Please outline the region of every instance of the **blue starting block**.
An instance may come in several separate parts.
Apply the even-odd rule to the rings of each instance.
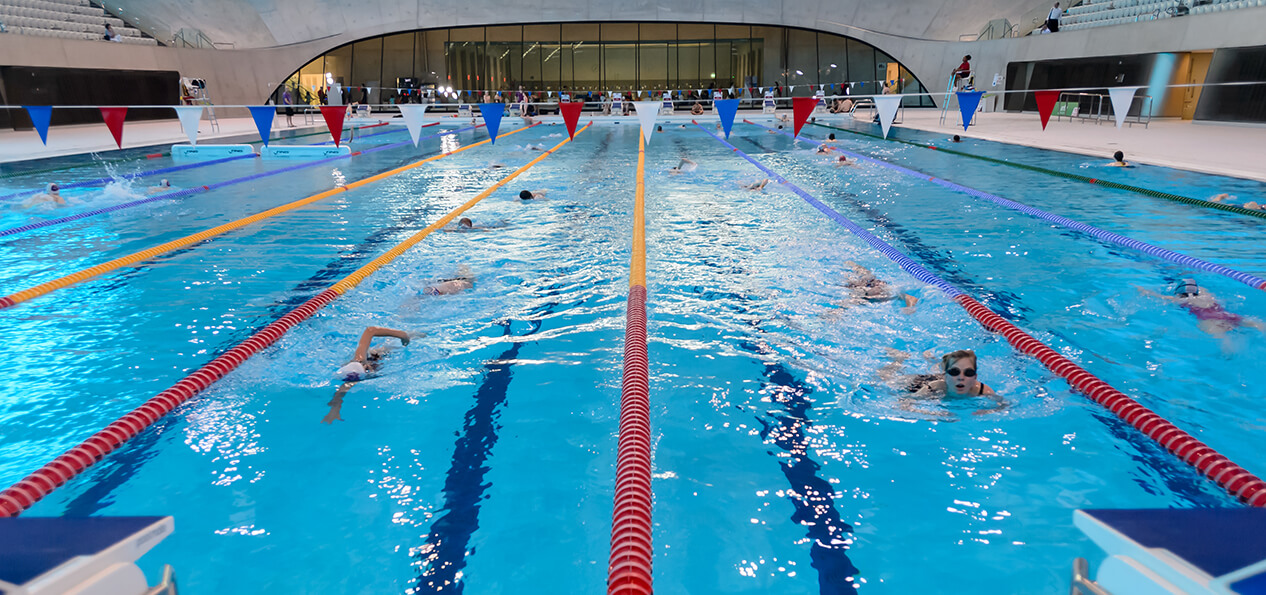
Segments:
[[[1100,565],[1094,580],[1090,581],[1086,559],[1078,558],[1074,563],[1072,592],[1087,595],[1141,595],[1181,593],[1203,595],[1266,594],[1266,509],[1162,509],[1158,510],[1077,510],[1073,523],[1109,555]]]
[[[108,517],[56,518],[23,517],[19,518],[0,518],[0,593],[7,595],[48,595],[64,593],[104,593],[123,595],[176,594],[175,582],[170,566],[165,568],[163,582],[152,589],[135,561],[172,532],[175,524],[172,517]]]
[[[220,145],[200,145],[178,144],[171,146],[171,155],[174,160],[203,160],[218,159],[255,153],[253,146],[246,144]]]

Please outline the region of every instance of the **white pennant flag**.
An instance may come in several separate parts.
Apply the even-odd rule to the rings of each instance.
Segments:
[[[548,93],[547,97],[551,97],[553,96],[553,92],[551,91],[546,92]]]
[[[174,106],[181,124],[183,130],[188,137],[191,145],[196,145],[197,139],[198,127],[203,111],[203,106]]]
[[[416,148],[418,145],[425,112],[428,104],[400,104],[399,107],[402,116],[405,121],[408,131]]]
[[[651,136],[654,130],[656,118],[661,102],[653,101],[642,101],[634,102],[635,107],[645,142],[649,144]]]
[[[1133,97],[1138,88],[1142,87],[1126,87],[1110,88],[1109,91],[1117,128],[1121,128],[1131,106]]]
[[[886,139],[890,127],[895,118],[896,113],[902,99],[900,95],[892,95],[882,96],[873,97],[879,116],[884,139]]]
[[[789,94],[793,92],[794,92],[795,86],[796,85],[792,85],[790,86],[789,87]]]

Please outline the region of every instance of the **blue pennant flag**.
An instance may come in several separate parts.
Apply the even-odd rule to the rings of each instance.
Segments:
[[[47,134],[51,118],[52,106],[23,106],[28,113],[31,120],[45,146],[47,146]]]
[[[725,136],[728,140],[735,119],[739,101],[738,99],[727,99],[723,100],[718,100],[714,101],[715,108],[720,118]]]
[[[264,146],[268,146],[269,139],[273,120],[275,115],[275,106],[248,106],[263,142]]]
[[[499,127],[505,108],[504,104],[500,103],[482,103],[480,106],[480,111],[489,132],[493,144],[495,144],[495,140],[498,134]]]
[[[980,102],[983,92],[977,91],[970,92],[960,91],[956,93],[958,100],[963,126],[965,131],[968,129],[973,115]]]

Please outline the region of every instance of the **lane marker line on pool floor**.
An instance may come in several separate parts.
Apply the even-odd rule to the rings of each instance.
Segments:
[[[868,133],[819,123],[811,122],[815,126],[846,132],[881,140],[886,140],[980,160],[1079,181],[1115,189],[1123,190],[1191,205],[1237,213],[1266,219],[1266,211],[1256,211],[1233,205],[1214,202],[1120,183],[1051,169],[994,158],[896,138],[885,139],[881,136]]]
[[[1216,483],[1238,499],[1254,507],[1266,507],[1266,483],[1257,477],[1150,410],[1032,337],[885,242],[815,198],[807,192],[718,136],[699,125],[702,131],[728,147],[827,216],[869,244],[917,279],[940,288],[988,330],[1002,335],[1021,352],[1032,356],[1057,375],[1065,379],[1076,390],[1089,397]]]
[[[222,234],[359,187],[448,156],[490,142],[490,138],[458,148],[453,151],[441,153],[401,167],[378,174],[261,212],[171,241],[70,274],[0,298],[0,309],[4,309],[119,268],[140,262],[185,246],[203,241]],[[499,135],[499,139],[532,127],[528,126]],[[274,175],[286,170],[277,170],[267,174]],[[452,131],[431,136],[436,136],[458,132]],[[392,148],[392,144],[378,149]],[[399,145],[411,144],[410,140]],[[313,164],[302,164],[306,167]]]
[[[291,329],[386,265],[433,233],[449,224],[461,214],[570,142],[568,137],[428,226],[329,287],[230,349],[90,437],[0,493],[0,518],[16,516],[31,507],[53,490],[75,477],[185,402],[206,389],[255,354],[271,345]],[[591,126],[591,122],[577,132],[577,136]]]
[[[652,591],[652,480],[647,333],[645,257],[645,137],[639,132],[639,146],[635,189],[628,298],[626,308],[626,322],[614,499],[607,586],[608,595],[649,595]]]
[[[931,182],[940,186],[991,202],[1007,209],[1015,211],[1125,247],[1156,257],[1224,276],[1261,290],[1266,290],[1266,279],[1221,265],[1160,247],[1045,211],[992,194],[942,179],[899,165],[818,142],[812,139],[797,139],[848,155],[856,159],[878,165],[908,176]],[[768,130],[774,130],[745,119],[746,123]],[[783,130],[784,135],[796,138]]]

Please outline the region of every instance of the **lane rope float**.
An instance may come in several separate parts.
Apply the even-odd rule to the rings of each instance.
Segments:
[[[250,357],[274,343],[293,327],[310,317],[318,310],[353,288],[369,276],[433,233],[449,224],[458,216],[572,140],[567,138],[433,223],[316,295],[162,392],[0,493],[0,518],[16,516],[28,509],[58,487],[77,476],[182,404],[204,390],[239,366]],[[593,124],[589,123],[575,133],[580,134]]]
[[[448,156],[490,142],[490,138],[447,152],[443,152],[410,164],[372,176],[301,199],[174,240],[70,274],[0,298],[0,309],[4,309],[119,268],[141,262],[170,251],[209,239],[222,234],[335,195]],[[532,127],[528,126],[502,134],[497,138],[502,138]],[[388,145],[377,149],[382,150],[392,147]],[[461,130],[434,135],[450,134]],[[284,170],[268,173],[274,175]],[[411,144],[410,140],[403,144]]]
[[[894,138],[885,139],[879,135],[814,122],[810,123],[816,126],[846,132],[881,140],[886,140],[971,158],[996,164],[1008,166],[1089,183],[1110,188],[1132,192],[1156,198],[1160,198],[1185,204],[1231,212],[1266,219],[1266,211],[1255,211],[1238,206],[1214,202],[1090,177],[1076,174],[969,153],[961,151]]]
[[[1033,357],[1053,372],[1066,380],[1076,390],[1087,396],[1191,466],[1235,497],[1253,507],[1266,507],[1266,482],[1227,458],[1026,333],[894,248],[725,140],[698,126],[702,131],[728,147],[799,196],[815,208],[866,242],[920,281],[928,282],[942,290],[988,330],[1002,335],[1018,350]]]
[[[626,310],[626,322],[615,489],[607,586],[608,595],[649,595],[652,591],[652,525],[651,448],[646,310],[644,185],[645,147],[644,136],[638,133],[639,145],[634,205],[629,287]]]
[[[1183,265],[1222,275],[1257,289],[1266,290],[1266,279],[1244,272],[1150,244],[1001,197],[939,178],[903,166],[817,142],[817,146],[840,152],[856,159],[871,163],[975,197],[1024,214],[1084,233],[1093,237]],[[748,123],[767,130],[773,130],[765,126],[744,120]]]
[[[92,210],[54,219],[45,220],[0,231],[0,237],[8,236],[67,223],[94,216],[126,209],[159,201],[176,199],[236,184],[259,179],[352,157],[410,145],[411,140],[357,151],[344,155],[340,155],[303,163],[209,185],[197,186]],[[480,125],[433,135],[452,134],[484,126]]]

